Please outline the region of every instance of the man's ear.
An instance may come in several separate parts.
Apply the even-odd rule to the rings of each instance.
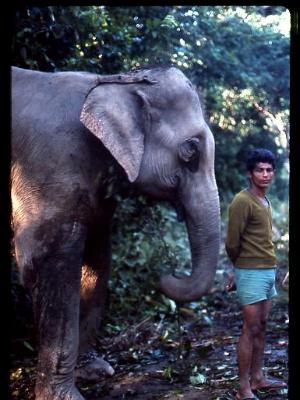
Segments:
[[[252,180],[252,175],[251,171],[247,171],[247,178],[250,186],[251,186]]]

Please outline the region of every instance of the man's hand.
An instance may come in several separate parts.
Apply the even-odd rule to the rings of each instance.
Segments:
[[[228,281],[225,287],[228,292],[236,290],[235,277],[233,272],[229,272],[231,273],[228,273]]]

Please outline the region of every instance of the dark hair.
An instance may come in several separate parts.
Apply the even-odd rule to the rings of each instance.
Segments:
[[[257,163],[261,162],[266,163],[270,163],[272,166],[274,170],[275,168],[275,157],[273,153],[269,150],[262,148],[257,148],[253,150],[251,150],[248,154],[246,163],[247,171],[248,171],[252,172],[255,167]]]

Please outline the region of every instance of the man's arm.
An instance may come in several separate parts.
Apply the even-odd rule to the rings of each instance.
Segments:
[[[247,202],[242,199],[234,199],[234,200],[229,207],[228,214],[228,221],[227,234],[225,243],[225,247],[228,257],[234,265],[240,253],[240,249],[241,239],[246,226],[250,210]]]

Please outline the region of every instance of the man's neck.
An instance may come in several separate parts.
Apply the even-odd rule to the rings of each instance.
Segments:
[[[258,186],[252,185],[249,190],[250,192],[258,197],[263,198],[265,198],[267,190],[267,189],[256,187]]]

